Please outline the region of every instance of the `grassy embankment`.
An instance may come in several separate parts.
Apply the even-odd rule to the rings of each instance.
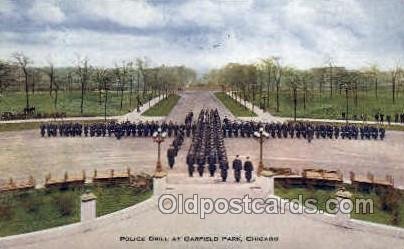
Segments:
[[[80,218],[80,195],[89,189],[97,196],[97,216],[108,214],[133,205],[148,199],[153,192],[130,187],[126,184],[121,185],[90,185],[80,189],[76,189],[70,188],[66,190],[50,190],[42,189],[32,190],[20,193],[4,193],[0,194],[0,236],[5,236],[30,232],[58,226],[79,222]]]
[[[348,103],[348,115],[350,119],[353,119],[353,115],[356,115],[359,120],[362,113],[366,114],[368,120],[374,120],[374,115],[378,112],[391,115],[393,121],[395,113],[400,113],[404,112],[404,98],[402,94],[399,95],[394,105],[392,101],[391,90],[386,88],[380,88],[377,99],[373,92],[358,91],[358,98],[357,105],[355,105],[355,98],[350,92]],[[346,98],[344,93],[335,92],[331,98],[329,93],[325,92],[320,95],[319,92],[312,92],[308,95],[306,103],[306,108],[304,108],[303,93],[299,93],[297,103],[297,118],[333,119],[342,119],[342,112],[346,112]],[[292,96],[290,91],[282,90],[279,95],[279,112],[276,111],[276,92],[270,92],[269,99],[269,104],[268,111],[275,116],[288,117],[293,117],[294,113],[294,105]],[[256,93],[255,104],[259,107],[260,102],[258,93]],[[249,101],[253,100],[252,95],[247,97]],[[266,91],[261,95],[266,97]]]
[[[223,104],[228,109],[229,109],[232,114],[237,117],[253,117],[257,116],[256,114],[233,99],[229,96],[227,95],[223,92],[216,92],[215,95]]]
[[[352,218],[367,221],[389,225],[399,226],[404,228],[404,195],[403,191],[397,190],[395,197],[387,197],[390,193],[375,191],[365,192],[353,190],[348,184],[346,187],[353,195],[352,200],[354,201],[355,198],[372,199],[374,204],[374,210],[373,214],[365,213],[361,212],[357,213],[353,212],[351,215]],[[285,199],[291,200],[297,198],[301,194],[303,198],[303,202],[308,198],[313,198],[318,201],[317,208],[320,210],[325,210],[325,204],[327,199],[334,198],[336,191],[332,189],[322,189],[316,188],[283,186],[280,184],[275,184],[275,194]],[[394,220],[394,211],[386,207],[386,202],[390,202],[389,206],[397,205],[395,210],[398,212],[398,220]],[[391,200],[395,198],[399,200],[396,202]]]
[[[100,103],[99,93],[96,91],[87,92],[84,97],[83,114],[81,114],[80,106],[81,104],[81,91],[64,92],[60,91],[58,95],[58,99],[57,108],[54,107],[54,96],[51,97],[48,92],[35,92],[35,94],[30,93],[29,99],[31,106],[35,106],[37,112],[44,113],[48,113],[65,112],[68,117],[84,116],[88,117],[97,116],[104,116],[104,102],[103,95]],[[136,97],[136,93],[133,93],[131,106],[130,103],[130,94],[126,90],[124,93],[122,109],[120,107],[120,103],[121,99],[120,94],[114,91],[108,93],[107,112],[107,116],[115,116],[122,115],[135,109],[137,104]],[[5,112],[22,112],[26,104],[25,92],[5,92],[0,97],[0,113]],[[142,93],[140,93],[140,98],[143,103],[146,103],[151,95],[151,93],[147,94],[142,99]]]
[[[167,116],[171,111],[177,103],[180,98],[180,96],[175,94],[171,94],[173,95],[169,95],[167,99],[163,99],[156,104],[141,115],[145,116]]]

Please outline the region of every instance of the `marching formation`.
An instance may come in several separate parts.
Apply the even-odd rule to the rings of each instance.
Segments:
[[[147,137],[152,136],[160,127],[164,133],[165,131],[169,137],[176,136],[182,131],[188,138],[195,129],[195,125],[193,126],[191,121],[186,124],[179,124],[171,122],[163,122],[161,123],[152,121],[140,122],[138,123],[126,121],[127,122],[119,123],[115,122],[105,123],[79,124],[81,123],[43,124],[40,127],[41,136],[54,137],[58,136],[65,137],[85,136],[96,137],[115,136],[118,140],[125,136],[128,137]]]
[[[178,154],[178,152],[182,145],[184,141],[184,130],[180,129],[177,136],[174,139],[167,151],[167,158],[169,166],[172,169],[175,163],[175,158]],[[193,114],[194,113],[190,112],[186,115],[185,122],[185,127],[192,127],[192,122]],[[185,132],[188,138],[190,136],[191,130],[186,128]]]
[[[214,177],[218,164],[221,171],[221,176],[224,182],[227,178],[227,172],[229,168],[226,151],[224,144],[223,134],[220,131],[222,126],[219,114],[217,109],[213,110],[207,110],[201,110],[197,120],[195,133],[193,134],[191,146],[188,152],[186,161],[188,168],[189,176],[192,177],[194,173],[196,164],[199,176],[203,176],[206,164],[208,165],[208,170],[211,177]]]
[[[74,137],[78,136],[93,137],[109,137],[114,136],[118,139],[125,137],[152,137],[154,133],[160,129],[170,137],[175,137],[167,151],[167,157],[170,168],[174,166],[176,157],[183,144],[185,137],[192,137],[192,142],[187,154],[186,160],[189,176],[193,177],[195,169],[201,178],[204,174],[206,168],[212,178],[219,168],[222,181],[226,181],[228,176],[229,164],[224,143],[224,138],[240,137],[251,138],[262,127],[264,131],[268,133],[268,137],[277,138],[291,138],[306,139],[310,142],[313,138],[322,139],[378,139],[383,140],[385,136],[385,129],[367,125],[342,125],[303,122],[269,123],[249,121],[245,122],[230,120],[225,116],[222,123],[217,109],[201,109],[197,119],[193,120],[194,112],[189,112],[185,118],[184,123],[180,124],[165,121],[161,123],[155,121],[134,123],[128,121],[120,123],[115,122],[84,124],[77,123],[47,124],[41,124],[40,129],[42,137]],[[247,182],[251,182],[254,166],[247,155],[244,165],[238,155],[232,163],[235,181],[240,182],[243,170]]]
[[[225,117],[221,126],[216,132],[221,133],[223,138],[240,137],[252,137],[254,133],[261,127],[273,138],[303,138],[310,141],[314,138],[345,139],[376,139],[384,140],[386,132],[384,128],[368,125],[356,125],[352,124],[339,126],[334,124],[318,124],[306,122],[272,123],[266,123],[250,121],[246,122],[231,121]],[[104,123],[80,124],[81,123],[43,124],[40,127],[40,132],[42,137],[57,137],[55,136],[68,137],[84,136],[97,137],[114,136],[118,139],[125,137],[149,137],[160,128],[167,133],[168,137],[176,136],[182,132],[184,136],[189,137],[195,134],[198,125],[192,121],[192,111],[187,115],[184,124],[179,124],[165,121],[160,124],[156,121],[133,123],[128,121],[121,123],[114,122]]]
[[[316,124],[307,122],[271,123],[254,122],[252,121],[247,122],[231,121],[225,117],[223,121],[222,132],[224,137],[253,137],[254,132],[258,131],[260,127],[263,127],[266,132],[269,133],[272,138],[303,138],[311,141],[315,136],[317,139],[322,138],[337,139],[340,137],[343,139],[358,139],[359,137],[362,139],[378,139],[383,140],[385,136],[385,129],[381,127],[380,128],[368,125],[359,126],[354,124],[340,126],[332,124]]]

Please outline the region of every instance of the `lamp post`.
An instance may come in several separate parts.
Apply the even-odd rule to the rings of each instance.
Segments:
[[[259,131],[254,132],[254,137],[259,141],[260,145],[260,159],[257,172],[257,174],[259,177],[264,169],[263,158],[263,148],[264,138],[269,138],[269,134],[266,132],[265,132],[263,127],[261,127],[260,126]]]
[[[153,134],[153,141],[157,143],[158,145],[158,155],[157,159],[156,168],[154,176],[158,178],[161,178],[167,175],[167,174],[163,169],[160,158],[161,150],[161,143],[164,142],[166,136],[166,132],[162,132],[161,128],[157,128],[159,129]]]

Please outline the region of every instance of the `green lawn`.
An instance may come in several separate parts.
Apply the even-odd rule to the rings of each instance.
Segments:
[[[399,113],[404,112],[404,95],[402,92],[396,100],[396,104],[392,104],[392,99],[390,89],[380,89],[377,100],[373,92],[358,92],[358,102],[356,107],[354,100],[354,97],[350,92],[348,105],[349,107],[349,118],[352,119],[354,114],[356,114],[359,120],[361,113],[367,114],[369,120],[374,120],[374,115],[379,111],[385,114],[391,114],[393,120],[395,112]],[[343,92],[340,96],[339,92],[335,93],[331,98],[328,92],[324,93],[320,96],[319,92],[314,92],[310,94],[306,103],[306,109],[304,109],[302,92],[298,92],[297,111],[297,117],[302,118],[341,119],[341,113],[346,111],[346,99]],[[276,93],[271,92],[269,98],[269,106],[268,110],[275,115],[285,117],[293,117],[294,113],[294,108],[293,99],[289,91],[282,90],[279,97],[280,107],[279,112],[276,112]],[[255,100],[256,105],[259,105],[259,95],[257,92]],[[252,101],[252,95],[247,98]],[[261,95],[266,97],[266,92]]]
[[[397,226],[404,227],[404,194],[401,190],[401,196],[399,200],[399,214],[400,220],[397,224],[393,224],[392,220],[393,218],[392,212],[381,209],[381,193],[372,192],[357,192],[348,185],[345,187],[353,194],[353,198],[357,198],[372,199],[374,203],[374,214],[364,213],[352,213],[352,218],[362,220],[378,223]],[[329,189],[318,189],[302,187],[287,187],[280,184],[275,184],[275,194],[285,199],[292,199],[296,198],[300,195],[304,196],[303,197],[303,201],[308,198],[315,198],[318,202],[317,208],[320,210],[325,210],[325,201],[331,198],[335,198],[335,190]]]
[[[253,117],[257,116],[255,113],[250,110],[246,108],[242,105],[223,92],[216,92],[215,95],[226,107],[228,109],[229,109],[232,114],[237,117]]]
[[[5,236],[30,232],[58,226],[79,222],[80,218],[80,196],[86,189],[90,189],[97,196],[97,216],[101,216],[130,206],[145,200],[151,196],[152,192],[130,187],[126,184],[122,185],[115,185],[111,186],[101,185],[96,186],[92,185],[87,186],[83,189],[51,190],[42,189],[29,191],[20,193],[4,193],[0,194],[0,236]]]
[[[37,112],[46,113],[65,112],[68,116],[104,116],[104,104],[99,102],[99,93],[96,91],[87,92],[85,95],[84,102],[83,115],[80,114],[81,95],[81,91],[64,92],[60,91],[58,97],[58,102],[56,110],[54,107],[54,98],[49,96],[49,92],[36,92],[33,96],[30,92],[30,105],[35,106]],[[136,109],[136,93],[133,93],[132,100],[132,105],[130,106],[129,96],[130,97],[129,92],[124,92],[122,111],[120,108],[120,95],[114,91],[110,91],[108,95],[107,115],[110,116],[121,115]],[[25,92],[7,92],[0,96],[0,113],[5,112],[22,112],[26,104],[25,96]],[[144,100],[140,100],[144,103],[146,103],[151,94],[146,94]]]
[[[180,96],[175,94],[171,94],[173,95],[169,95],[167,99],[163,99],[160,101],[155,105],[142,114],[144,116],[167,116],[171,111],[177,103],[180,98]]]

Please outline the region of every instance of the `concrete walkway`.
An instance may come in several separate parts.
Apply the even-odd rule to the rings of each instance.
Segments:
[[[153,120],[158,121],[163,119],[166,117],[155,117],[143,116],[141,115],[160,101],[160,100],[164,100],[162,96],[157,96],[148,102],[144,104],[140,108],[139,113],[136,109],[131,112],[124,115],[118,118],[118,121],[129,121],[133,122],[144,121],[151,121]]]
[[[401,248],[404,243],[403,230],[386,226],[378,227],[357,224],[351,228],[345,228],[333,224],[332,217],[324,215],[304,215],[292,214],[286,210],[286,214],[249,214],[245,213],[237,214],[219,214],[215,212],[207,215],[205,219],[201,219],[198,214],[179,214],[175,212],[171,214],[162,214],[158,208],[158,196],[154,195],[152,198],[142,203],[109,215],[104,216],[87,223],[78,223],[70,225],[23,235],[11,236],[0,239],[0,248],[27,249],[69,249],[74,248],[85,249],[96,248],[100,249],[121,248],[342,248]],[[176,196],[182,194],[184,200],[197,194],[199,198],[210,198],[214,201],[223,198],[242,198],[247,195],[252,198],[261,198],[270,197],[256,183],[244,184],[229,183],[225,184],[218,183],[212,184],[211,178],[205,177],[197,184],[169,184],[163,189],[164,193]],[[200,237],[198,236],[218,237],[218,242],[185,242],[186,237]],[[276,237],[278,241],[247,241],[254,237]],[[146,241],[121,241],[121,237],[142,240]],[[239,238],[239,241],[228,241],[231,237]],[[150,241],[150,237],[156,237],[160,241]],[[175,237],[180,237],[180,241],[171,241]],[[167,181],[172,182],[169,175]]]

